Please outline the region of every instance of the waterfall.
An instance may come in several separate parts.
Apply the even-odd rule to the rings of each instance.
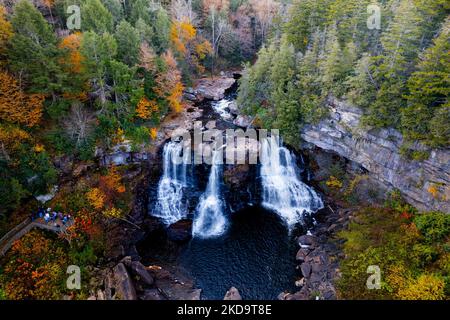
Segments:
[[[230,112],[229,107],[232,102],[233,104],[233,100],[223,99],[217,102],[214,102],[211,104],[213,109],[219,114],[221,118],[227,121],[232,121],[233,119],[233,117]]]
[[[163,175],[159,182],[157,194],[157,201],[153,215],[153,216],[161,218],[165,224],[170,225],[186,217],[188,212],[185,204],[183,201],[183,188],[187,186],[186,170],[187,162],[183,161],[179,165],[176,160],[182,158],[183,147],[182,143],[171,141],[164,146],[163,155]]]
[[[263,140],[261,144],[262,151],[261,156],[261,175],[263,191],[263,201],[262,205],[268,209],[275,211],[285,222],[291,229],[297,222],[301,222],[302,216],[305,212],[310,213],[315,212],[323,207],[323,202],[313,189],[304,184],[297,176],[296,170],[295,157],[287,148],[282,147],[274,137]]]
[[[222,156],[222,152],[215,151],[213,155],[211,170],[206,190],[202,196],[196,210],[196,214],[193,223],[193,236],[201,238],[210,238],[220,236],[225,232],[227,223],[223,210],[223,203],[220,197],[220,187],[221,165],[219,157]]]

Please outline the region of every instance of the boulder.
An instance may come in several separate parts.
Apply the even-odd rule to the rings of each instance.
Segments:
[[[305,262],[301,264],[300,267],[302,274],[305,278],[308,278],[310,276],[311,272],[311,264],[310,264],[306,262]]]
[[[237,288],[233,287],[231,287],[226,293],[224,299],[225,300],[242,300],[242,298]]]
[[[213,78],[215,79],[208,78],[200,79],[197,83],[196,90],[200,96],[202,96],[206,99],[218,101],[224,98],[226,90],[233,86],[236,81],[234,78],[228,77],[222,77],[220,78]]]
[[[167,230],[167,234],[169,239],[173,241],[179,242],[183,242],[188,241],[191,239],[192,235],[192,220],[188,219],[183,219],[169,226]]]
[[[304,262],[306,258],[309,253],[310,250],[306,248],[300,248],[297,253],[296,256],[296,260],[301,261],[299,262]]]
[[[132,281],[123,263],[118,263],[113,269],[114,286],[116,290],[116,294],[115,297],[121,300],[136,300],[137,298],[136,292]]]
[[[317,242],[315,237],[311,235],[301,235],[303,236],[299,236],[297,240],[299,245],[302,246],[310,246],[312,247],[316,245],[316,241]]]
[[[250,126],[252,122],[252,118],[248,116],[242,115],[238,115],[234,121],[233,122],[234,125],[241,127],[246,128]]]
[[[144,283],[149,286],[153,285],[154,281],[153,277],[149,273],[144,265],[138,261],[132,261],[130,267],[131,272],[137,277]]]
[[[148,289],[150,290],[145,290],[141,297],[139,298],[142,300],[154,300],[152,301],[159,300],[165,300],[164,296],[160,293],[158,289]]]

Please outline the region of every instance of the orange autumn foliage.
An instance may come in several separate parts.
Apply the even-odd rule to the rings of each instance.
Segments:
[[[81,42],[82,34],[78,32],[64,37],[59,45],[60,49],[65,49],[67,52],[67,58],[60,61],[63,66],[70,72],[78,74],[83,72],[84,70],[83,64],[84,58],[80,51]]]
[[[176,51],[183,54],[187,54],[187,46],[194,40],[197,33],[195,28],[190,22],[186,21],[173,21],[170,32],[170,39],[172,44]]]
[[[120,194],[124,193],[126,190],[125,186],[121,182],[121,177],[116,168],[117,167],[111,167],[107,175],[99,177],[98,186],[91,189],[87,192],[86,196],[89,202],[94,209],[99,211],[113,207],[114,202]]]
[[[149,119],[153,113],[157,112],[159,109],[157,104],[156,101],[152,100],[148,100],[146,97],[142,97],[139,102],[136,108],[136,110],[137,116],[143,119]]]
[[[151,139],[155,140],[157,137],[158,133],[158,129],[156,128],[151,128],[149,131],[149,132]]]
[[[99,210],[103,208],[105,201],[105,196],[102,191],[98,188],[94,188],[90,190],[89,190],[86,196],[89,202],[95,209]]]
[[[171,51],[170,50],[164,53],[162,57],[167,67],[167,71],[160,78],[157,82],[162,84],[158,86],[162,89],[157,93],[164,97],[165,97],[169,103],[170,108],[175,112],[178,113],[182,111],[182,104],[181,104],[184,87],[181,81],[182,76],[180,71],[178,70],[177,63]]]
[[[8,122],[22,124],[31,127],[37,125],[40,121],[42,116],[44,96],[41,94],[27,94],[23,92],[15,79],[10,75],[4,71],[0,71],[0,119]]]

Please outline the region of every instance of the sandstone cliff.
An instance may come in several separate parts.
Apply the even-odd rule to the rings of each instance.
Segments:
[[[422,161],[407,160],[399,153],[403,140],[402,135],[394,129],[377,129],[369,130],[360,126],[360,121],[362,114],[361,110],[335,99],[330,99],[328,104],[329,108],[329,115],[317,124],[304,126],[301,136],[307,142],[327,151],[333,152],[358,164],[367,170],[370,176],[388,189],[399,189],[407,201],[421,210],[439,210],[450,214],[450,150],[431,150],[429,159]]]

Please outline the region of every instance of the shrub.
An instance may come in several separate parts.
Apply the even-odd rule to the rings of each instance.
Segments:
[[[450,234],[450,215],[439,212],[430,212],[426,214],[419,214],[413,219],[418,228],[424,236],[427,243],[433,243],[442,240]]]

